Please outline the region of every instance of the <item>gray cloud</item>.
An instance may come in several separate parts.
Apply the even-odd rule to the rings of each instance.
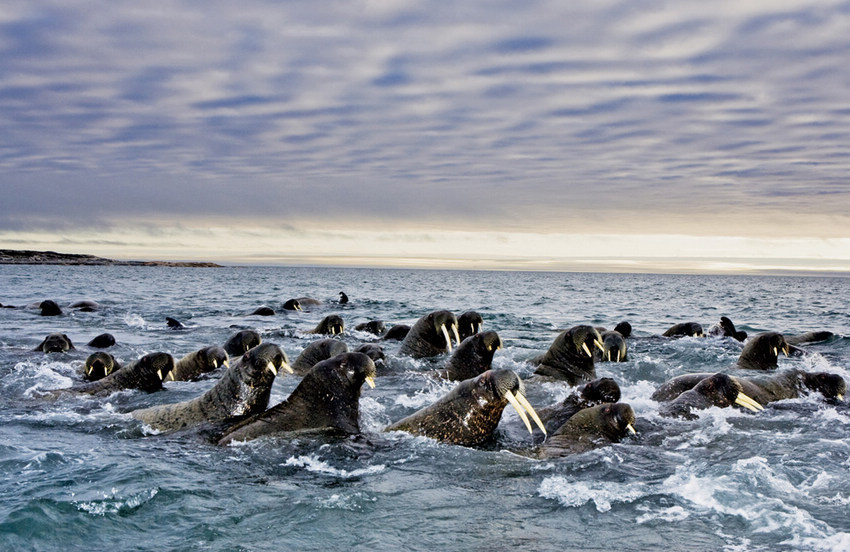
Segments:
[[[846,180],[850,167],[850,72],[850,5],[846,2],[718,2],[611,2],[575,7],[553,2],[466,2],[456,6],[426,2],[347,2],[318,10],[309,2],[188,2],[135,6],[75,1],[11,4],[0,25],[0,155],[4,197],[0,211],[0,228],[61,227],[159,215],[175,217],[231,217],[235,220],[354,217],[454,224],[554,228],[594,212],[604,222],[606,213],[746,213],[752,209],[842,215],[850,201]]]

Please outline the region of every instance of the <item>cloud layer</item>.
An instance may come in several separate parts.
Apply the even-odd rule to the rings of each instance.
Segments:
[[[459,3],[395,1],[309,2],[117,2],[65,0],[5,3],[0,14],[0,164],[4,200],[0,206],[0,231],[65,230],[79,226],[110,228],[127,220],[228,221],[237,225],[429,227],[527,232],[608,232],[772,234],[788,226],[779,217],[791,216],[805,237],[847,237],[850,159],[850,2],[710,2],[613,1],[591,3],[476,1]]]

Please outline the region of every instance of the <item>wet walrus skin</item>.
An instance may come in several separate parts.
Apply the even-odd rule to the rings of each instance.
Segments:
[[[229,365],[229,356],[223,347],[217,346],[210,346],[198,350],[188,354],[175,363],[175,367],[166,378],[167,381],[190,381],[198,378],[203,374],[213,371],[221,367]]]
[[[202,423],[217,424],[235,423],[248,416],[264,411],[268,405],[272,386],[276,375],[280,369],[291,373],[285,353],[276,344],[266,343],[253,348],[238,359],[224,373],[216,385],[199,397],[188,401],[152,407],[133,411],[132,416],[154,429],[164,431],[176,430]]]
[[[218,441],[218,445],[225,445],[235,441],[246,441],[273,434],[306,430],[327,430],[348,434],[359,434],[359,402],[362,384],[366,382],[374,388],[375,364],[366,354],[348,352],[318,363],[303,378],[287,399],[263,412],[246,419],[228,430]]]
[[[588,325],[578,325],[567,330],[558,335],[545,353],[529,362],[539,365],[534,374],[554,378],[565,381],[572,386],[595,379],[594,348],[603,349],[600,333],[593,327]]]
[[[419,318],[407,333],[402,341],[398,354],[409,356],[413,358],[424,358],[437,356],[452,351],[452,335],[458,344],[460,343],[457,319],[454,314],[446,310],[432,312]]]
[[[161,391],[163,379],[174,366],[174,359],[170,354],[162,352],[156,352],[145,355],[136,361],[120,369],[113,372],[100,380],[63,389],[52,390],[53,394],[68,393],[77,393],[95,395],[103,395],[126,389],[136,389],[148,392]]]
[[[334,357],[340,354],[348,352],[348,346],[343,342],[337,339],[327,338],[312,342],[303,350],[292,364],[292,368],[295,374],[302,376],[306,375],[317,363]]]
[[[533,418],[539,427],[544,428],[538,416],[525,397],[524,384],[512,370],[489,370],[475,378],[462,381],[454,389],[434,403],[386,427],[384,431],[402,431],[464,446],[476,446],[491,438],[499,423],[505,406],[511,403],[525,422],[530,433],[532,429],[525,416],[525,411]]]
[[[541,459],[550,459],[583,452],[609,444],[618,442],[623,438],[634,433],[635,414],[630,405],[623,403],[603,404],[583,409],[574,415],[554,433],[550,435],[537,452],[537,457]]]

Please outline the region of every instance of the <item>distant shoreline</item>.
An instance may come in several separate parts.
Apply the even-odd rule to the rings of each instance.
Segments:
[[[107,266],[154,266],[177,267],[200,267],[205,268],[210,267],[214,268],[223,266],[212,262],[183,262],[161,261],[126,261],[109,259],[92,255],[60,253],[52,251],[41,251],[0,249],[0,264],[43,265]]]

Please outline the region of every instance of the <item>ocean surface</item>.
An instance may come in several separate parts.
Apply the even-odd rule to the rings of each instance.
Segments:
[[[789,334],[828,329],[837,335],[825,342],[806,345],[804,357],[779,358],[780,367],[835,372],[850,380],[850,278],[603,274],[255,267],[204,268],[0,266],[0,304],[22,307],[52,298],[66,310],[60,317],[41,317],[33,307],[0,310],[0,550],[208,550],[263,551],[296,550],[672,550],[703,551],[850,550],[850,410],[846,404],[827,404],[818,394],[774,403],[759,414],[711,407],[693,421],[663,418],[649,396],[665,380],[690,371],[731,371],[742,345],[725,337],[665,339],[658,336],[675,323],[695,320],[707,329],[725,315],[750,334],[771,330]],[[419,317],[438,309],[481,312],[485,330],[497,330],[505,344],[492,363],[528,378],[534,369],[524,361],[546,350],[560,330],[582,323],[612,328],[624,319],[634,327],[627,363],[596,363],[597,376],[614,377],[637,416],[637,438],[549,462],[524,456],[532,437],[470,449],[381,429],[446,394],[454,386],[423,374],[447,359],[414,360],[397,356],[399,342],[383,342],[387,358],[373,389],[364,386],[360,403],[362,439],[283,435],[219,448],[193,433],[156,434],[128,415],[132,409],[190,399],[212,386],[215,380],[167,383],[163,392],[122,391],[106,397],[43,398],[44,391],[79,383],[78,370],[91,349],[84,344],[101,332],[113,333],[118,343],[108,351],[125,363],[157,350],[179,357],[208,345],[221,344],[238,329],[255,328],[266,342],[278,343],[292,360],[317,336],[305,333],[327,314],[341,314],[348,330],[340,337],[351,349],[376,337],[351,329],[366,320],[413,324]],[[564,383],[527,383],[528,399],[538,409],[565,398],[572,389]],[[31,351],[50,332],[66,332],[78,349],[67,353],[40,353]],[[327,302],[307,312],[281,311],[284,300],[305,295]],[[299,378],[283,374],[275,380],[271,405],[285,399]],[[97,312],[77,312],[63,307],[82,298],[101,303]],[[263,304],[278,311],[271,318],[246,315]],[[508,407],[499,430],[519,420]],[[185,330],[168,329],[166,316],[183,321]],[[334,303],[342,290],[352,299],[348,306]]]

